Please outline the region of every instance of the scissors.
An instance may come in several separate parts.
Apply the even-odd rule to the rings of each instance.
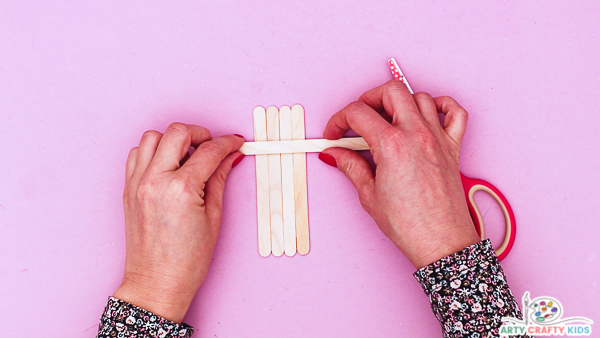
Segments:
[[[502,193],[494,186],[488,182],[480,179],[470,178],[461,173],[461,179],[469,211],[477,232],[481,239],[485,239],[484,225],[481,213],[474,200],[474,194],[478,191],[484,191],[493,197],[502,209],[505,221],[505,237],[500,247],[495,250],[499,260],[504,259],[510,251],[515,240],[516,232],[516,226],[514,214],[510,205]],[[389,58],[388,64],[392,72],[394,79],[402,81],[407,87],[411,94],[415,94],[405,77],[394,58]]]

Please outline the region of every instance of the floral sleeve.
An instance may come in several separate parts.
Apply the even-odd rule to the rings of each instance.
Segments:
[[[189,337],[193,334],[194,328],[186,324],[177,324],[134,305],[118,299],[110,297],[101,319],[99,326],[98,338],[117,337],[160,338]]]
[[[506,281],[504,273],[490,242],[488,238],[420,269],[414,273],[415,278],[419,281],[425,292],[429,296],[432,309],[436,317],[442,326],[443,336],[449,338],[472,337],[499,337],[499,329],[502,324],[502,317],[510,316],[522,319],[522,314],[514,297]]]

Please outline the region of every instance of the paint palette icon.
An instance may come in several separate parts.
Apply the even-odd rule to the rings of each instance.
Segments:
[[[531,317],[535,322],[540,323],[547,323],[559,319],[562,313],[562,308],[559,302],[552,298],[548,297],[542,297],[534,299],[536,300],[529,306],[534,310]]]

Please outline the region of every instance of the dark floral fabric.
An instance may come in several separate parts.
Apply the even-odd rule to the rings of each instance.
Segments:
[[[522,318],[522,314],[515,299],[508,286],[504,273],[490,242],[486,239],[420,269],[413,274],[419,282],[430,299],[433,312],[442,326],[443,336],[449,338],[474,337],[478,338],[491,337],[499,337],[498,331],[502,323],[502,317],[508,316]],[[101,319],[98,338],[113,337],[148,337],[154,338],[191,337],[194,329],[186,324],[178,324],[116,298],[110,297]],[[531,337],[526,335],[510,337]]]
[[[194,329],[190,326],[186,324],[178,324],[138,307],[121,300],[109,296],[108,303],[101,318],[99,329],[98,338],[114,337],[133,338],[163,338],[182,337],[189,338],[193,333]]]
[[[432,309],[436,317],[442,326],[443,336],[449,338],[472,337],[499,337],[499,330],[502,323],[502,317],[509,316],[522,319],[522,314],[514,297],[508,286],[504,273],[490,242],[488,238],[420,269],[414,273],[415,278],[419,281],[425,292],[429,296]],[[521,337],[531,337],[526,335]]]

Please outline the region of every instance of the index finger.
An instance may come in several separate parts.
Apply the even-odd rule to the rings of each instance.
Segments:
[[[150,164],[150,168],[160,171],[164,171],[175,170],[179,168],[179,163],[189,151],[190,146],[196,147],[206,141],[212,139],[210,132],[205,128],[199,126],[180,123],[172,123],[167,129],[161,139],[153,159]]]
[[[400,125],[405,126],[410,126],[417,119],[423,120],[413,97],[404,83],[398,80],[391,80],[380,86],[370,90],[363,94],[359,99],[375,110],[380,111],[385,111],[388,115],[392,117],[392,125],[396,126]]]
[[[340,139],[348,130],[352,129],[366,140],[369,145],[373,145],[380,136],[386,129],[393,128],[382,116],[362,101],[355,101],[344,108],[332,116],[328,122],[323,133],[324,138],[329,139]]]
[[[460,146],[466,129],[468,118],[468,113],[459,103],[452,98],[447,96],[439,97],[433,98],[438,111],[445,115],[444,124],[444,129],[449,136]]]
[[[208,181],[208,180],[219,165],[228,155],[238,150],[244,142],[243,138],[232,135],[217,137],[210,141],[202,143],[194,152],[178,172],[183,175],[189,178],[198,185],[201,185]]]

